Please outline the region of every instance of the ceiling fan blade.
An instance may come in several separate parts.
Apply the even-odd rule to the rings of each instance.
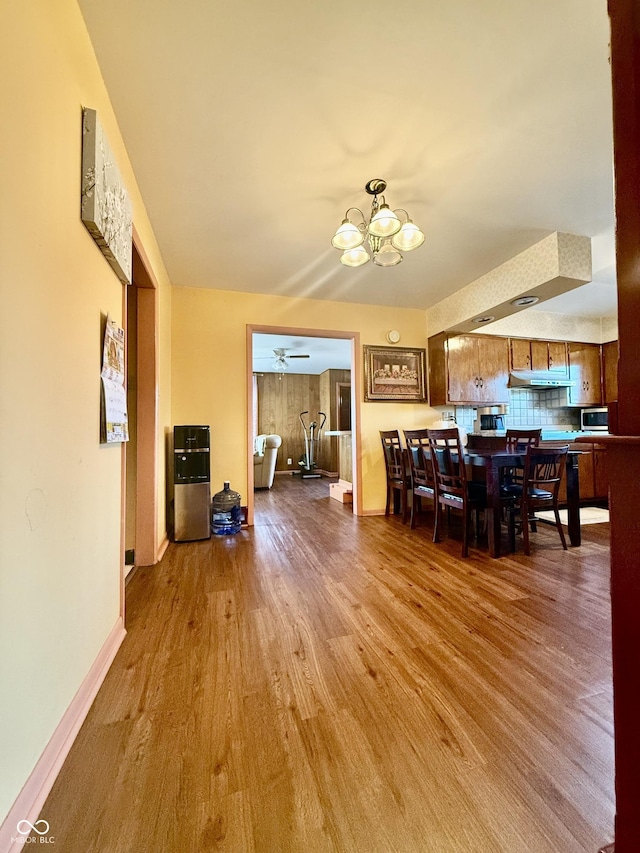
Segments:
[[[308,358],[311,356],[308,354],[292,354],[284,357],[291,359],[294,358]]]

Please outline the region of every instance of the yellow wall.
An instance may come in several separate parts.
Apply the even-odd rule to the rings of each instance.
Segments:
[[[0,281],[2,304],[0,315],[0,434],[2,438],[0,517],[0,822],[11,806],[118,619],[120,595],[121,446],[100,446],[99,425],[101,315],[108,313],[121,322],[123,287],[80,220],[81,110],[84,105],[97,109],[133,203],[134,221],[160,284],[160,421],[170,423],[170,288],[76,0],[22,0],[0,4],[0,146],[3,174],[0,195]],[[164,532],[164,462],[161,456],[159,518]]]
[[[210,423],[212,432],[212,492],[226,480],[247,499],[247,455],[246,324],[325,330],[355,331],[361,334],[361,344],[388,346],[385,336],[388,329],[398,329],[402,334],[401,346],[426,347],[425,314],[423,310],[395,308],[204,289],[173,287],[172,308],[172,415],[174,423]],[[365,513],[383,510],[385,501],[385,474],[378,430],[428,426],[438,415],[425,404],[377,403],[361,404],[363,507]],[[360,352],[356,369],[362,372],[362,356]]]

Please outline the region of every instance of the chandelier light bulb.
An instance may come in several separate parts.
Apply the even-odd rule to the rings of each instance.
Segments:
[[[358,267],[368,262],[370,258],[364,246],[360,245],[355,248],[345,251],[340,258],[341,263],[350,267]]]

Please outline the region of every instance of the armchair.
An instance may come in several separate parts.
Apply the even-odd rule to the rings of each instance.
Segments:
[[[271,488],[273,484],[277,458],[278,449],[283,441],[279,435],[271,434],[273,435],[260,435],[255,438],[254,443],[254,489]]]

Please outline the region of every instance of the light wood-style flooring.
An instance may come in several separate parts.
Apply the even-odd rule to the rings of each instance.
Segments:
[[[614,808],[611,688],[608,524],[584,526],[582,547],[563,552],[555,529],[540,524],[531,559],[519,553],[494,561],[475,543],[469,559],[461,559],[459,538],[432,545],[429,522],[412,531],[396,517],[355,518],[348,508],[328,498],[328,482],[277,476],[273,491],[256,493],[257,521],[254,529],[204,542],[171,545],[158,567],[137,570],[127,589],[127,637],[42,811],[60,853],[194,853],[208,850],[238,853],[585,853],[612,841]]]

